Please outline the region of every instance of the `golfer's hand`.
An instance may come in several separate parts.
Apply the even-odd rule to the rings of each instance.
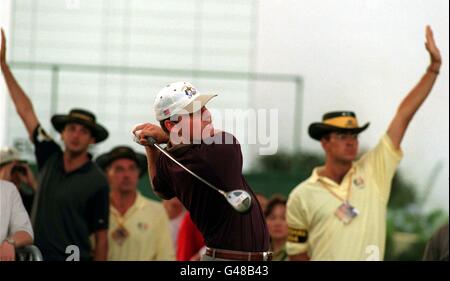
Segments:
[[[135,137],[135,141],[142,145],[146,146],[150,144],[146,140],[147,137],[151,137],[155,139],[158,144],[162,143],[166,143],[170,140],[169,139],[168,135],[164,132],[162,128],[156,125],[149,123],[143,123],[145,124],[140,124],[135,126],[132,132]]]
[[[6,242],[4,242],[0,244],[0,261],[15,261],[15,250],[14,246]]]
[[[1,39],[0,56],[0,64],[3,65],[1,66],[6,65],[6,37],[2,28],[1,31]]]
[[[433,34],[432,29],[428,25],[426,28],[426,41],[425,46],[430,56],[430,67],[435,71],[439,71],[440,68],[442,63],[442,58],[439,50],[436,45]]]

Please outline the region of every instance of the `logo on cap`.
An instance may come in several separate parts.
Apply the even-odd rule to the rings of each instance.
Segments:
[[[354,120],[353,119],[349,119],[346,124],[347,127],[352,127],[356,124],[354,124]]]
[[[197,91],[194,87],[190,86],[185,86],[182,88],[182,92],[185,92],[186,96],[189,96],[187,97],[192,98],[197,92]]]
[[[167,109],[163,111],[164,115],[170,115],[170,109]]]

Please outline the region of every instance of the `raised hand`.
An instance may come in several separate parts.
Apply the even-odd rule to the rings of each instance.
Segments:
[[[442,58],[440,52],[440,51],[437,47],[434,39],[433,32],[430,26],[426,26],[426,41],[425,46],[430,56],[430,70],[437,72],[438,72],[440,67],[442,63]]]
[[[2,28],[1,30],[1,39],[0,56],[0,64],[2,65],[6,64],[6,37]]]

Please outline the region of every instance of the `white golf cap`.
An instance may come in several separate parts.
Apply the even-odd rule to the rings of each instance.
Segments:
[[[154,106],[155,115],[157,120],[161,121],[180,113],[180,114],[193,113],[199,110],[208,103],[211,99],[218,95],[212,94],[205,94],[199,93],[197,89],[189,82],[175,82],[168,85],[159,91],[155,99]]]
[[[9,163],[13,161],[20,161],[20,155],[18,151],[14,148],[10,147],[1,147],[0,150],[0,166]]]

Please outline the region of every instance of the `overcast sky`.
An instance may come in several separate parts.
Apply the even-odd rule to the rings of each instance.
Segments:
[[[356,111],[360,122],[371,121],[371,127],[361,137],[362,149],[375,145],[379,138],[386,130],[389,123],[402,99],[419,79],[426,69],[429,59],[424,47],[424,31],[427,24],[431,25],[434,30],[437,43],[441,50],[444,62],[440,77],[431,95],[415,117],[406,135],[403,144],[405,155],[400,167],[407,179],[415,183],[424,191],[434,165],[443,165],[439,174],[435,179],[434,189],[430,196],[428,207],[442,207],[448,211],[449,201],[449,76],[448,72],[449,56],[449,2],[445,0],[380,0],[372,1],[350,0],[319,0],[312,1],[290,0],[260,0],[257,51],[257,72],[297,73],[303,76],[305,80],[304,116],[303,125],[304,131],[311,122],[320,120],[323,112],[342,109]],[[305,148],[320,150],[319,145],[303,133],[302,142]]]

